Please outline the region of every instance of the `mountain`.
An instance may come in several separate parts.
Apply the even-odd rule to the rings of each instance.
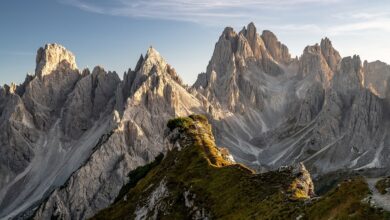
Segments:
[[[112,204],[123,191],[122,187],[133,181],[128,175],[130,171],[150,163],[161,153],[167,154],[165,134],[168,119],[202,113],[209,119],[215,138],[216,145],[226,148],[237,163],[243,164],[256,172],[276,171],[283,166],[292,166],[302,162],[313,177],[314,182],[335,173],[353,173],[358,172],[375,177],[389,175],[389,119],[387,115],[389,104],[390,90],[387,86],[389,65],[381,62],[362,63],[358,56],[342,58],[329,39],[324,37],[319,44],[306,47],[300,57],[292,58],[287,47],[269,30],[259,34],[254,24],[250,24],[237,33],[230,26],[224,30],[218,41],[205,73],[201,73],[193,86],[185,86],[173,67],[152,47],[140,57],[134,70],[129,69],[121,78],[114,72],[110,72],[99,66],[89,69],[79,70],[74,55],[59,44],[48,44],[37,51],[35,75],[26,75],[25,81],[19,85],[12,84],[0,87],[0,136],[0,219],[35,219],[86,219]]]
[[[128,181],[127,172],[154,159],[163,149],[163,134],[166,122],[170,118],[202,111],[202,103],[186,90],[173,68],[169,66],[155,49],[149,48],[145,57],[141,57],[135,70],[128,70],[121,81],[115,72],[106,72],[102,67],[96,66],[91,73],[88,69],[80,71],[76,67],[74,56],[61,45],[50,44],[38,50],[36,74],[28,77],[24,84],[15,88],[2,87],[1,124],[8,133],[2,133],[2,171],[0,216],[5,218],[21,214],[19,217],[34,215],[36,219],[43,219],[56,213],[61,213],[61,218],[84,219],[110,204],[124,184]]]
[[[217,144],[229,148],[236,160],[254,168],[262,170],[276,169],[280,166],[292,164],[304,161],[310,171],[316,176],[339,170],[353,170],[374,169],[389,173],[384,169],[389,166],[387,158],[389,154],[388,119],[386,115],[388,104],[386,83],[388,79],[386,64],[378,62],[362,64],[359,56],[341,58],[339,54],[328,38],[322,39],[320,44],[306,47],[299,59],[292,59],[286,46],[278,41],[274,34],[265,30],[260,36],[252,23],[237,34],[232,28],[226,28],[216,44],[214,53],[205,73],[200,74],[193,87],[213,104],[212,123],[215,127]]]
[[[302,163],[274,171],[258,174],[246,167],[231,160],[231,156],[226,149],[216,147],[210,125],[205,117],[194,115],[184,118],[177,118],[168,122],[169,131],[167,135],[169,151],[163,159],[158,159],[150,165],[139,168],[129,173],[130,178],[136,181],[126,186],[115,203],[97,214],[91,219],[298,219],[343,219],[353,217],[357,219],[378,219],[385,218],[389,213],[370,207],[368,203],[363,203],[359,201],[369,197],[367,184],[359,177],[344,182],[339,187],[320,198],[314,198],[314,186],[309,174]],[[135,177],[144,176],[139,179]]]

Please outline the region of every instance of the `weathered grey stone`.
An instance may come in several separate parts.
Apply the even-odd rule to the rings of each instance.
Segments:
[[[122,186],[128,181],[128,172],[153,160],[156,155],[167,150],[163,138],[167,120],[174,117],[198,113],[206,114],[212,124],[217,144],[226,147],[237,162],[244,163],[261,171],[304,162],[307,168],[314,176],[338,170],[388,169],[390,150],[389,121],[390,91],[387,65],[379,62],[361,64],[358,56],[341,58],[328,39],[323,39],[320,44],[306,47],[299,59],[292,59],[286,46],[281,43],[272,32],[264,31],[260,36],[251,22],[238,33],[229,27],[224,30],[218,41],[205,73],[200,74],[195,84],[190,88],[184,85],[176,72],[154,48],[149,48],[145,56],[141,56],[134,70],[128,70],[121,81],[115,72],[107,72],[101,67],[95,67],[92,73],[86,68],[81,74],[77,68],[74,56],[62,46],[54,44],[47,45],[38,51],[35,76],[28,76],[22,85],[11,84],[0,87],[0,130],[5,132],[0,134],[0,218],[19,216],[23,218],[48,219],[55,217],[63,219],[86,219],[113,202]],[[302,184],[306,184],[309,193],[311,184],[304,179]]]

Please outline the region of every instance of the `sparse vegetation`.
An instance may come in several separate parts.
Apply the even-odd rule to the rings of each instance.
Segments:
[[[172,119],[168,121],[167,126],[170,130],[174,130],[174,129],[179,127],[182,128],[187,129],[192,123],[191,124],[191,119],[187,117],[181,117],[173,119]]]
[[[169,194],[160,201],[161,205],[158,210],[148,210],[159,219],[190,219],[196,211],[204,209],[212,219],[296,219],[299,215],[303,219],[382,219],[385,214],[360,201],[368,195],[368,187],[362,178],[357,178],[352,181],[342,183],[341,186],[328,193],[322,198],[308,202],[304,199],[292,200],[288,198],[288,190],[294,181],[294,177],[289,169],[258,174],[242,165],[238,164],[232,164],[224,159],[215,145],[210,126],[204,116],[191,116],[186,118],[180,118],[169,121],[168,126],[171,130],[178,128],[182,130],[189,139],[185,141],[185,145],[180,151],[176,148],[169,152],[159,165],[140,169],[132,174],[139,177],[147,173],[145,177],[125,187],[122,194],[127,196],[127,200],[121,199],[111,206],[96,215],[93,219],[134,219],[136,210],[149,203],[149,196],[162,181],[166,181]],[[184,192],[190,192],[194,201],[192,208],[186,206]],[[303,199],[303,194],[297,196]],[[144,173],[143,169],[149,170]]]
[[[370,192],[368,186],[363,177],[355,177],[355,178],[343,181],[340,185],[327,193],[308,207],[306,210],[306,218],[311,220],[312,219],[316,220],[327,219],[368,219],[372,220],[377,219],[386,219],[388,213],[375,208],[371,207],[368,203],[362,202],[365,198],[369,197]]]
[[[390,177],[385,177],[387,178],[384,178],[378,181],[375,186],[380,193],[382,194],[386,194],[388,191],[386,190],[390,188]]]
[[[164,156],[164,154],[160,153],[155,159],[154,161],[150,163],[143,166],[138,167],[134,170],[132,171],[128,174],[129,180],[129,182],[124,186],[123,186],[118,195],[114,202],[116,202],[123,198],[129,190],[130,189],[134,187],[135,187],[139,180],[140,180],[146,176],[149,172],[152,169],[158,165],[162,160]]]
[[[291,193],[291,194],[290,198],[294,200],[300,200],[309,199],[308,195],[305,192],[300,186],[298,181],[297,180],[293,180],[288,189],[288,192]]]

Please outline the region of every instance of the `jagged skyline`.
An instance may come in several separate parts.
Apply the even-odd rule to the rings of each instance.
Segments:
[[[1,25],[5,30],[1,37],[0,62],[1,84],[13,82],[19,83],[23,81],[26,72],[34,73],[34,60],[37,48],[47,43],[59,43],[73,51],[78,58],[77,63],[80,68],[102,65],[107,70],[116,71],[121,76],[126,69],[135,67],[134,61],[151,45],[158,49],[176,69],[186,83],[193,84],[198,73],[204,71],[213,50],[216,38],[225,26],[232,26],[237,30],[252,21],[256,24],[259,30],[270,29],[288,46],[293,56],[300,56],[305,46],[319,42],[321,38],[328,36],[344,56],[359,54],[363,60],[373,61],[378,59],[389,63],[389,48],[385,47],[389,30],[389,3],[385,1],[370,3],[359,0],[338,1],[306,0],[282,1],[256,1],[252,0],[240,1],[198,1],[164,0],[157,3],[152,1],[113,1],[106,3],[99,1],[77,0],[58,0],[54,1],[41,0],[32,2],[11,1],[1,3]]]
[[[91,72],[76,68],[74,53],[58,44],[48,44],[38,50],[36,62],[36,75],[27,79],[23,85],[0,88],[0,130],[7,132],[0,133],[2,152],[0,159],[0,218],[16,217],[40,219],[52,219],[55,215],[62,219],[87,219],[112,203],[129,177],[128,172],[149,163],[160,153],[172,148],[166,142],[166,128],[172,129],[176,123],[194,127],[184,121],[170,122],[171,118],[199,114],[206,115],[212,126],[215,136],[207,135],[205,140],[214,140],[220,146],[225,146],[235,161],[262,172],[276,169],[302,161],[312,175],[320,176],[345,170],[373,175],[377,177],[389,175],[389,121],[388,114],[390,91],[388,86],[390,66],[379,62],[363,63],[358,56],[342,57],[328,38],[322,39],[319,45],[308,46],[299,60],[291,57],[288,48],[270,31],[258,32],[255,24],[251,23],[239,32],[227,26],[218,39],[206,72],[199,75],[193,87],[184,86],[172,67],[156,49],[149,48],[146,55],[138,60],[135,70],[127,72],[121,81],[117,74],[110,73],[97,66]],[[386,204],[382,204],[383,209],[390,210]],[[204,121],[205,117],[192,116]]]

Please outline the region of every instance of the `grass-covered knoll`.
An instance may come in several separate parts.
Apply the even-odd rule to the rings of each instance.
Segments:
[[[192,124],[192,119],[188,117],[181,117],[173,119],[172,119],[168,121],[167,126],[170,130],[174,130],[174,129],[179,127],[184,129],[188,129],[193,123]]]
[[[280,171],[273,171],[261,174],[256,174],[251,170],[242,165],[232,163],[224,159],[221,153],[216,147],[210,126],[204,116],[191,116],[184,118],[180,118],[169,121],[168,126],[171,131],[179,131],[177,136],[169,137],[179,142],[182,147],[172,149],[159,164],[148,171],[146,176],[137,182],[135,186],[126,188],[125,196],[108,208],[97,214],[93,219],[136,219],[135,211],[147,211],[147,219],[191,219],[202,214],[212,219],[295,219],[300,216],[304,219],[323,219],[327,216],[337,219],[356,213],[358,217],[381,218],[381,213],[371,209],[366,205],[358,202],[368,193],[367,188],[362,179],[348,183],[350,187],[341,187],[332,192],[325,198],[310,202],[306,200],[291,200],[287,192],[295,178],[290,169],[284,169]],[[168,193],[156,190],[163,184],[167,187]]]
[[[385,177],[387,178],[380,179],[375,185],[375,186],[380,193],[382,194],[386,194],[388,192],[387,189],[390,189],[390,177]]]
[[[370,192],[367,183],[363,177],[355,177],[355,178],[343,181],[339,186],[330,191],[306,208],[305,213],[305,219],[316,219],[320,220],[333,219],[368,219],[372,220],[379,219],[390,219],[389,213],[383,211],[372,207],[366,202],[363,201],[370,195]]]

